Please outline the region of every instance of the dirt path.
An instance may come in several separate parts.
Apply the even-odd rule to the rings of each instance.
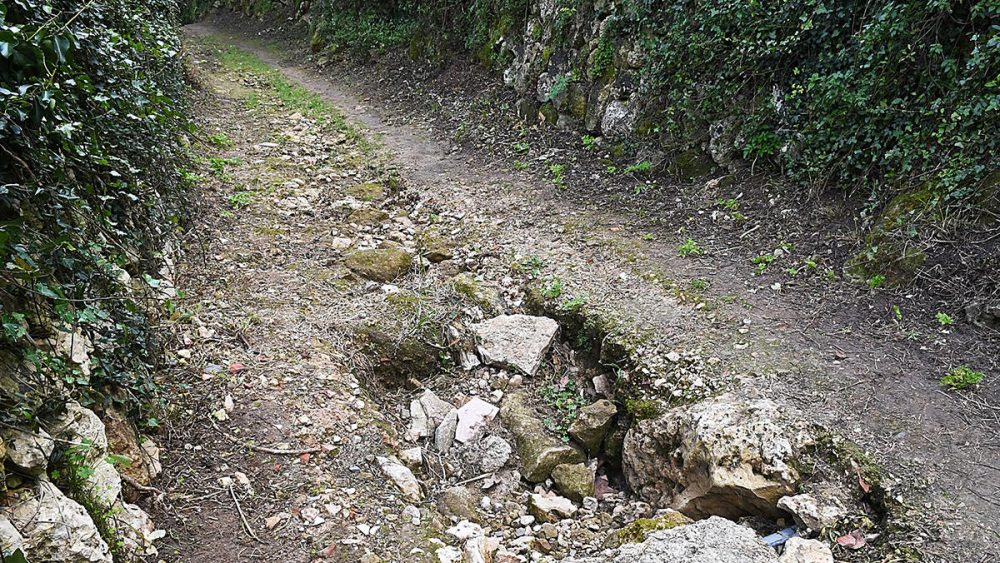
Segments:
[[[271,50],[203,24],[187,27],[197,75],[205,89],[196,104],[205,154],[218,155],[199,165],[206,189],[180,271],[187,317],[181,315],[179,373],[190,386],[177,388],[184,408],[169,445],[167,488],[178,492],[168,513],[180,529],[174,549],[183,561],[266,559],[311,560],[316,557],[355,561],[367,556],[409,561],[430,553],[443,524],[406,522],[402,512],[410,503],[380,475],[375,458],[399,448],[409,394],[357,380],[371,361],[356,354],[351,331],[372,322],[411,328],[429,317],[440,322],[455,316],[462,306],[445,293],[447,272],[437,266],[386,284],[353,282],[340,257],[348,244],[373,247],[382,239],[413,246],[430,226],[457,243],[451,263],[496,286],[505,302],[518,306],[524,298],[510,265],[517,264],[531,277],[558,282],[566,299],[586,299],[588,307],[611,312],[654,334],[655,345],[709,361],[692,375],[720,388],[738,387],[794,405],[866,447],[899,479],[898,492],[918,508],[913,519],[930,534],[923,547],[933,560],[993,561],[998,517],[997,409],[978,396],[941,393],[923,352],[912,353],[912,346],[855,333],[836,318],[814,318],[815,296],[755,287],[733,274],[725,261],[680,259],[673,241],[647,240],[627,227],[631,221],[593,200],[572,200],[541,179],[500,168],[480,154],[456,151],[429,129],[385,123],[375,98],[360,100],[347,83],[332,80]],[[266,71],[217,45],[229,43],[254,54],[304,91],[289,92],[260,81]],[[405,190],[345,198],[350,185],[395,182],[399,177]],[[387,292],[421,295],[417,305],[386,307]],[[439,386],[475,396],[478,383],[451,377]],[[358,125],[383,147],[375,150],[353,132]],[[675,282],[706,278],[712,289]],[[454,483],[473,476],[441,469]],[[307,96],[311,91],[333,108]],[[352,125],[339,124],[337,111]]]

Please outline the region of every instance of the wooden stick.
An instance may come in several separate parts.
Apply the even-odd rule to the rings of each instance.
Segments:
[[[234,488],[232,484],[229,484],[229,490],[230,494],[233,499],[236,506],[244,528],[249,535],[258,542],[263,544],[264,542],[255,533],[250,526],[238,500],[237,496],[235,494]]]
[[[241,445],[254,451],[278,455],[294,455],[311,454],[321,452],[322,448],[320,447],[291,450],[271,448],[244,443],[234,437],[224,433],[221,433],[223,437],[235,444]]]

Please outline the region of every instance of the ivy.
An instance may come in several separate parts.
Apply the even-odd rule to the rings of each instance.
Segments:
[[[0,360],[6,375],[0,378],[0,422],[25,421],[60,406],[68,393],[89,402],[123,402],[134,408],[150,398],[155,390],[151,372],[157,346],[149,327],[157,308],[148,287],[136,282],[144,272],[159,271],[162,247],[176,224],[182,191],[176,165],[184,152],[178,143],[183,92],[177,28],[178,5],[172,0],[11,0],[0,5],[0,248],[3,267],[0,271]],[[49,344],[63,335],[84,338],[94,345],[88,363],[81,366],[54,352]]]
[[[996,170],[1000,138],[996,133],[1000,117],[1000,4],[997,0],[924,2],[829,0],[784,0],[769,2],[628,0],[621,8],[622,32],[645,39],[647,85],[662,100],[659,116],[673,141],[696,140],[705,134],[707,123],[736,115],[744,156],[769,158],[803,183],[871,194],[873,201],[883,201],[900,189],[920,185],[932,187],[945,201],[965,201],[982,189],[989,171]]]

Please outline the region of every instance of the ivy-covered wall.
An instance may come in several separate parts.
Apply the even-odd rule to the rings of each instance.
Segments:
[[[953,210],[995,204],[1000,134],[1000,2],[993,0],[906,2],[898,0],[781,0],[773,3],[724,0],[400,0],[374,3],[351,0],[296,0],[291,10],[312,23],[314,48],[359,53],[406,47],[410,56],[434,58],[458,50],[496,70],[522,95],[520,108],[527,117],[542,114],[546,122],[614,137],[644,139],[685,158],[731,168],[747,162],[770,167],[809,188],[842,190],[870,197],[873,208],[906,190],[921,189],[929,194],[928,207]],[[261,14],[275,8],[267,0],[231,0],[245,12]]]
[[[154,386],[150,369],[157,353],[149,328],[167,284],[159,280],[164,261],[161,252],[177,223],[182,184],[176,167],[183,152],[178,134],[184,123],[179,113],[183,89],[177,30],[179,7],[175,0],[9,0],[0,5],[0,296],[0,424],[28,424],[50,410],[61,409],[68,394],[91,404],[123,403],[134,409],[150,396]]]

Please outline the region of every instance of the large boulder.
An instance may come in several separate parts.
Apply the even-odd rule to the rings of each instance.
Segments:
[[[8,492],[8,504],[0,508],[0,518],[6,518],[23,537],[23,546],[28,561],[61,561],[75,563],[113,563],[111,552],[88,513],[81,505],[64,495],[54,484],[43,478],[30,487],[25,487]]]
[[[517,451],[523,467],[522,476],[529,482],[540,482],[546,479],[557,465],[581,463],[586,460],[584,454],[579,450],[562,442],[549,434],[533,409],[527,404],[525,395],[521,392],[513,392],[504,397],[500,411],[500,419],[513,435]]]
[[[653,533],[642,543],[625,545],[609,556],[574,560],[570,559],[564,560],[573,563],[778,563],[777,554],[759,539],[754,531],[724,518],[712,517],[695,523]]]
[[[478,341],[478,352],[484,363],[500,367],[514,368],[529,376],[535,374],[541,363],[558,330],[558,324],[555,320],[544,317],[521,315],[502,315],[470,326]]]
[[[672,507],[694,518],[702,518],[713,514],[731,518],[752,514],[781,516],[777,506],[779,498],[793,493],[801,477],[791,465],[798,451],[810,441],[803,425],[783,417],[776,404],[769,400],[743,400],[730,395],[723,395],[701,403],[673,409],[657,418],[640,421],[631,428],[626,436],[623,453],[623,466],[627,482],[641,497],[657,507]]]

